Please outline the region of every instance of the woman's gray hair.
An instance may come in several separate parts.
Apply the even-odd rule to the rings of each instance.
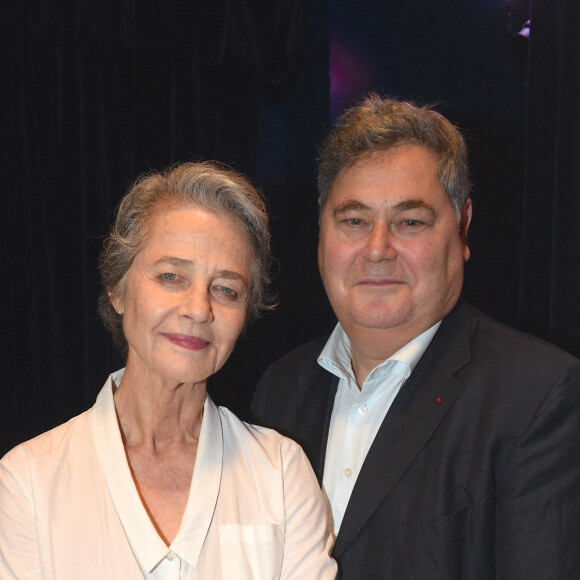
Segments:
[[[321,146],[319,156],[318,188],[320,214],[324,207],[331,187],[342,171],[351,167],[358,161],[373,154],[406,145],[421,145],[430,150],[436,157],[438,166],[438,178],[450,201],[459,220],[470,191],[467,147],[459,130],[440,114],[429,107],[419,107],[409,102],[392,99],[384,99],[372,93],[359,104],[347,110],[341,115],[332,131]]]
[[[267,213],[263,197],[244,176],[226,165],[215,162],[188,162],[173,166],[162,172],[153,172],[140,176],[119,203],[116,214],[116,219],[105,242],[100,256],[99,267],[103,286],[98,305],[99,313],[107,329],[111,331],[114,340],[126,356],[127,344],[123,330],[123,318],[113,307],[112,300],[117,299],[123,300],[127,289],[127,274],[135,258],[147,242],[148,226],[156,211],[184,206],[193,206],[214,212],[222,212],[236,219],[243,229],[253,249],[252,279],[248,307],[247,322],[257,318],[262,311],[273,308],[273,299],[269,292],[271,256]]]

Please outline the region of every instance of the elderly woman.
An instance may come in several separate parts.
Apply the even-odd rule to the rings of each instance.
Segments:
[[[273,431],[244,424],[226,409],[216,407],[206,393],[206,380],[224,365],[246,323],[264,309],[269,265],[269,236],[263,199],[242,176],[224,167],[209,163],[188,163],[140,178],[122,201],[100,261],[104,290],[100,300],[100,313],[127,357],[125,368],[110,375],[91,410],[9,452],[0,462],[0,578],[91,579],[179,578],[184,579],[334,579],[337,567],[329,555],[330,542],[321,491],[300,446]]]

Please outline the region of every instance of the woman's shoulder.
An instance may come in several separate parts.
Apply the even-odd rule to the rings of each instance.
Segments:
[[[222,424],[225,440],[231,439],[246,447],[270,456],[278,456],[284,458],[294,455],[303,455],[302,449],[298,443],[270,428],[251,424],[240,419],[231,411],[225,407],[218,407]]]
[[[306,454],[298,443],[272,429],[247,423],[238,418],[226,408],[219,407],[224,445],[224,468],[223,477],[237,482],[236,485],[240,486],[242,481],[251,482],[250,488],[259,490],[259,494],[272,497],[278,493],[281,506],[293,498],[309,498],[313,501],[321,501],[320,488]],[[287,495],[289,487],[293,492]]]
[[[0,461],[5,468],[10,469],[24,468],[38,461],[44,461],[48,458],[56,464],[59,456],[70,452],[71,446],[76,445],[86,446],[86,441],[83,435],[88,436],[90,432],[88,419],[89,411],[85,411],[62,424],[19,444],[6,453]]]

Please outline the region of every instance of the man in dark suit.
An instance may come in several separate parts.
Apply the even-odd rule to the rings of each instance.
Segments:
[[[261,422],[291,436],[303,445],[328,496],[336,539],[333,551],[343,580],[529,579],[580,579],[580,361],[550,345],[499,324],[468,305],[461,297],[464,262],[470,257],[466,237],[472,215],[465,142],[458,131],[436,111],[374,96],[344,113],[321,150],[319,177],[320,231],[318,254],[320,273],[338,323],[331,335],[299,347],[272,365],[264,375],[254,395],[253,410]]]

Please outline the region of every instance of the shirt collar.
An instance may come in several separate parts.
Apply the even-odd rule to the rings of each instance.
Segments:
[[[351,362],[351,347],[349,338],[339,322],[335,327],[318,358],[318,364],[328,371],[340,378],[356,382],[353,374]],[[408,369],[409,373],[413,371],[422,356],[439,328],[441,321],[438,322],[416,337],[380,364],[369,374],[369,379],[373,376],[376,370],[384,367],[391,361],[397,361],[403,363]]]
[[[173,543],[168,547],[158,534],[141,501],[128,465],[115,410],[113,395],[122,378],[124,369],[111,374],[91,411],[91,426],[97,454],[110,495],[133,550],[142,568],[149,573],[172,551],[193,567],[197,567],[202,548],[209,529],[217,499],[221,479],[223,456],[223,438],[219,411],[208,395],[206,399],[194,474],[181,527]]]
[[[204,407],[204,413],[196,458],[195,467],[188,499],[183,517],[182,526],[170,548],[174,552],[183,560],[187,561],[190,565],[196,568],[213,518],[218,499],[221,482],[224,452],[224,441],[219,408],[211,400],[207,395]]]

